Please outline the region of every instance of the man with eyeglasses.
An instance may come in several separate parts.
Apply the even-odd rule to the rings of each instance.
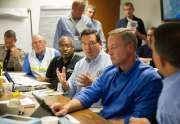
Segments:
[[[61,85],[62,83],[62,88],[66,94],[70,97],[72,97],[80,91],[91,84],[96,78],[100,76],[104,68],[112,64],[111,61],[110,56],[102,50],[102,48],[100,38],[95,29],[85,29],[81,34],[81,39],[83,52],[85,53],[85,57],[76,63],[74,70],[67,82],[64,71],[63,69],[62,73],[58,71],[58,75]]]

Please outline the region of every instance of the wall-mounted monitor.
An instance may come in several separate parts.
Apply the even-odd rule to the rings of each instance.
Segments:
[[[180,0],[161,0],[161,19],[164,21],[180,21]]]

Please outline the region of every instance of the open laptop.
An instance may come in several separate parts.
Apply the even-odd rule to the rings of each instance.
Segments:
[[[51,110],[49,106],[45,103],[44,99],[40,98],[34,94],[33,93],[34,98],[38,101],[39,105],[39,106],[31,116],[33,117],[37,117],[40,118],[38,117],[49,116],[53,116],[54,114]]]
[[[12,91],[13,91],[17,90],[21,92],[27,92],[32,90],[33,88],[35,90],[44,89],[48,87],[45,85],[40,85],[34,86],[32,89],[32,86],[30,85],[23,85],[19,82],[15,82],[8,72],[6,71],[5,70],[4,74],[7,80],[11,83],[13,83],[13,86]],[[24,79],[23,82],[25,81]]]

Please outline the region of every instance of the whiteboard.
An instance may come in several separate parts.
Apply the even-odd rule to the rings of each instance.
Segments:
[[[58,21],[61,16],[65,16],[69,15],[71,10],[71,6],[57,7],[59,6],[41,6],[40,9],[40,16],[39,29],[39,33],[44,36],[47,42],[47,44],[49,47],[53,47],[53,42],[56,28]]]
[[[26,8],[9,8],[11,9],[5,8],[0,8],[0,44],[4,44],[4,35],[5,31],[10,30],[10,29],[15,31],[16,33],[17,43],[16,41],[16,46],[21,49],[26,53],[31,51],[32,47],[31,43],[32,41],[32,35],[31,22],[30,11]]]

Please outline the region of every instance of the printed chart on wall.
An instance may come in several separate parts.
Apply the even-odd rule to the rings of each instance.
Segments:
[[[27,52],[31,51],[32,31],[31,19],[30,10],[26,8],[0,8],[0,40],[0,44],[4,44],[4,35],[5,31],[10,30],[14,30],[16,32],[16,36],[17,40],[16,45],[17,47],[22,49],[26,52]]]

